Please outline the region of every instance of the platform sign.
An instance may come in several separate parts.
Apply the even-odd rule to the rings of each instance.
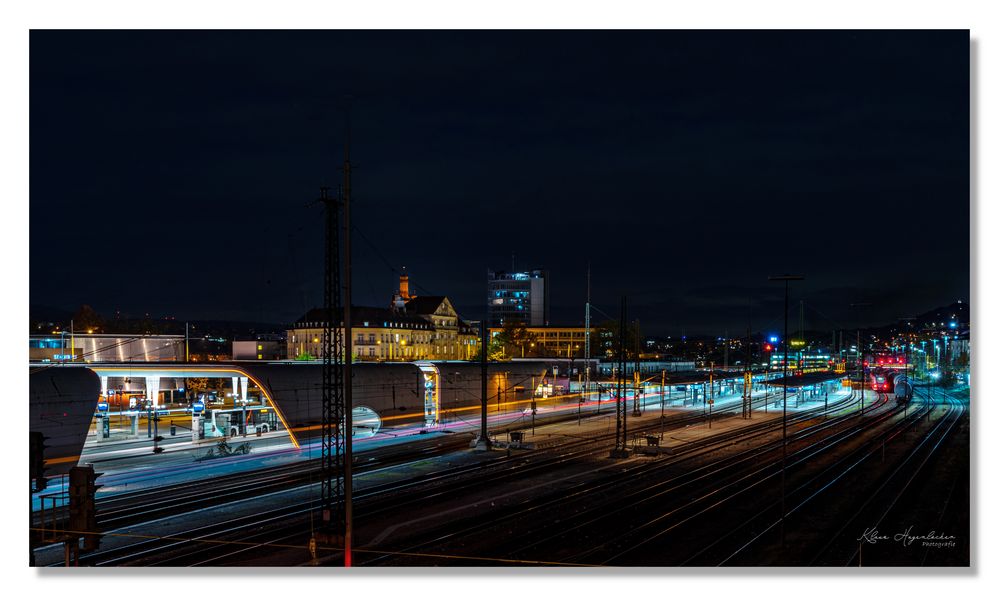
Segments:
[[[200,414],[204,412],[205,406],[204,402],[198,401],[193,404],[192,409],[193,414]]]

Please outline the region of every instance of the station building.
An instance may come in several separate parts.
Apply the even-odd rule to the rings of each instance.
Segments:
[[[353,306],[351,311],[353,359],[361,361],[468,360],[477,352],[478,332],[473,326],[462,320],[446,296],[413,296],[409,294],[408,275],[404,273],[400,278],[400,285],[388,308]],[[322,358],[323,323],[326,319],[322,308],[316,308],[309,311],[287,331],[287,358],[303,360]]]

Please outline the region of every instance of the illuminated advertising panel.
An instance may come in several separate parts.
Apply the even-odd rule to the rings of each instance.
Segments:
[[[429,428],[435,426],[439,423],[439,405],[440,403],[439,372],[436,366],[428,362],[417,363],[417,365],[421,372],[420,383],[421,382],[424,399],[424,405],[425,427]]]

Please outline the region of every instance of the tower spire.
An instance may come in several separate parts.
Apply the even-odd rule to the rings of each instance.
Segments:
[[[401,274],[399,280],[399,292],[398,292],[402,299],[408,301],[411,297],[409,293],[409,277],[405,267],[403,265]]]

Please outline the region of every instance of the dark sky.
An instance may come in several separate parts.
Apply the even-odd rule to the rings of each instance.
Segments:
[[[338,184],[343,153],[344,95],[352,95],[355,304],[387,305],[397,282],[395,270],[406,265],[417,293],[447,294],[464,317],[475,320],[484,312],[486,268],[508,269],[514,252],[518,268],[548,268],[554,322],[582,322],[587,262],[591,262],[593,302],[603,312],[616,317],[622,293],[646,333],[744,333],[751,301],[754,327],[774,327],[781,320],[782,291],[766,277],[784,271],[804,274],[791,299],[805,301],[806,327],[885,323],[969,296],[969,37],[967,32],[863,32],[434,32],[110,32],[32,31],[30,41],[30,303],[74,311],[83,302],[104,313],[288,322],[322,301],[322,224],[317,187]],[[852,302],[872,303],[862,314],[848,306]]]

